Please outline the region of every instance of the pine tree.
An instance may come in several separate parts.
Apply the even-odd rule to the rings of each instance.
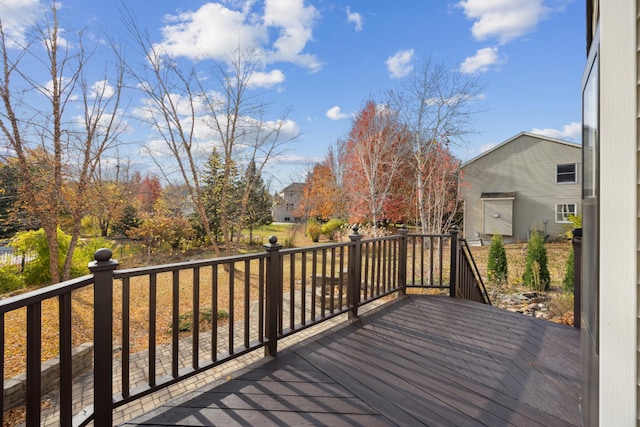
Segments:
[[[507,258],[502,236],[498,234],[494,234],[491,243],[489,251],[487,269],[487,276],[490,281],[496,283],[501,283],[507,280],[508,275]]]
[[[523,277],[524,284],[529,287],[536,290],[544,290],[548,289],[550,282],[550,274],[548,268],[547,254],[544,242],[545,236],[539,232],[533,232],[530,237],[527,247],[526,263],[525,270]]]
[[[566,264],[565,275],[563,279],[563,289],[568,292],[574,292],[574,252],[573,247],[570,247],[568,256]]]
[[[252,160],[248,166],[240,186],[241,187],[249,186],[248,191],[249,191],[246,209],[243,221],[243,226],[249,228],[250,236],[250,242],[253,242],[253,228],[257,226],[268,224],[272,222],[272,215],[271,211],[272,207],[271,197],[261,176],[257,170],[255,162]]]

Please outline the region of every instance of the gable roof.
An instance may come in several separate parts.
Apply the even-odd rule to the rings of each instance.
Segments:
[[[289,192],[301,192],[305,184],[304,183],[300,183],[294,182],[289,185],[281,190],[280,193]]]
[[[528,132],[520,132],[520,133],[495,146],[471,159],[463,163],[460,168],[462,168],[475,161],[499,149],[503,146],[523,136],[527,136],[541,140],[544,140],[572,147],[573,148],[581,149],[581,144],[574,143],[541,135],[536,134]]]

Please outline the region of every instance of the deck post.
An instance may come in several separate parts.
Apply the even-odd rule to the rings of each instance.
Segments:
[[[264,245],[268,255],[266,265],[266,279],[265,335],[267,342],[265,349],[265,356],[276,356],[277,352],[278,318],[279,319],[278,311],[282,309],[279,303],[282,290],[282,266],[280,250],[283,246],[278,243],[276,235],[269,238],[269,243]]]
[[[94,276],[94,404],[94,426],[99,427],[112,426],[113,392],[113,328],[113,272],[118,266],[118,262],[111,259],[112,251],[106,248],[101,248],[96,251],[94,255],[95,260],[88,265],[90,271]]]
[[[409,230],[406,225],[403,225],[401,229],[397,230],[400,236],[399,243],[398,276],[398,285],[400,289],[399,292],[400,295],[406,295],[407,267],[407,255],[408,251],[407,247],[408,243],[408,238],[407,238]]]
[[[450,297],[456,297],[457,278],[457,274],[459,270],[458,253],[458,231],[455,226],[450,230],[451,238],[451,245],[450,268]]]
[[[582,250],[581,246],[582,236],[582,228],[576,228],[573,232],[572,245],[574,256],[574,327],[578,329],[581,327],[581,270],[582,266],[581,257]]]
[[[350,245],[348,255],[348,304],[349,308],[348,315],[349,320],[355,320],[358,316],[358,308],[360,304],[361,270],[361,243],[362,235],[358,233],[359,228],[355,224],[352,229],[353,233],[349,235],[352,244]]]

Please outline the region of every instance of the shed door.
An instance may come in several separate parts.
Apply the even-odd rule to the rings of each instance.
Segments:
[[[509,199],[493,200],[487,199],[483,201],[483,233],[491,235],[496,234],[507,236],[513,236],[513,199]]]

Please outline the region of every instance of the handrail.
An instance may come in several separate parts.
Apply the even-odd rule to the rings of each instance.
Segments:
[[[7,313],[23,307],[28,307],[27,344],[27,425],[38,425],[40,421],[40,342],[42,338],[42,303],[47,299],[58,298],[60,307],[60,380],[61,396],[60,425],[85,425],[92,420],[97,427],[112,425],[112,410],[252,351],[264,348],[265,354],[276,355],[278,340],[344,313],[357,318],[359,307],[395,292],[405,293],[406,288],[449,289],[452,296],[465,296],[461,263],[468,257],[458,255],[458,233],[425,235],[409,234],[405,227],[396,235],[364,239],[355,226],[349,241],[284,250],[274,237],[264,247],[266,252],[137,268],[117,270],[118,262],[111,259],[111,251],[103,249],[96,252],[96,261],[90,264],[91,275],[9,298],[0,302],[0,322],[4,324]],[[72,292],[94,284],[94,401],[73,417],[71,413],[71,386]],[[147,307],[134,307],[146,314],[146,319],[135,318],[130,298],[142,292],[148,302]],[[140,354],[147,356],[143,378],[136,377],[133,367]],[[213,319],[209,328],[201,328],[201,313],[208,305]],[[145,352],[132,346],[132,337],[137,334],[146,338]],[[218,325],[217,315],[222,308],[229,314],[226,325]],[[179,326],[184,319],[191,324],[189,332],[179,332]],[[4,362],[5,337],[3,333],[1,345],[2,367]],[[119,357],[113,359],[114,342],[119,343]],[[114,363],[120,368],[120,376],[113,381]],[[170,318],[170,334],[162,320]],[[117,330],[113,329],[114,319],[118,319]],[[0,416],[5,408],[0,402]],[[222,300],[230,302],[221,307]]]
[[[481,293],[482,300],[478,301],[490,305],[492,305],[481,275],[466,239],[460,239],[461,245],[461,253],[463,256],[460,261],[469,265],[472,269],[472,275],[467,277],[471,279],[469,285],[477,289]],[[467,299],[477,299],[473,298],[467,297]]]

